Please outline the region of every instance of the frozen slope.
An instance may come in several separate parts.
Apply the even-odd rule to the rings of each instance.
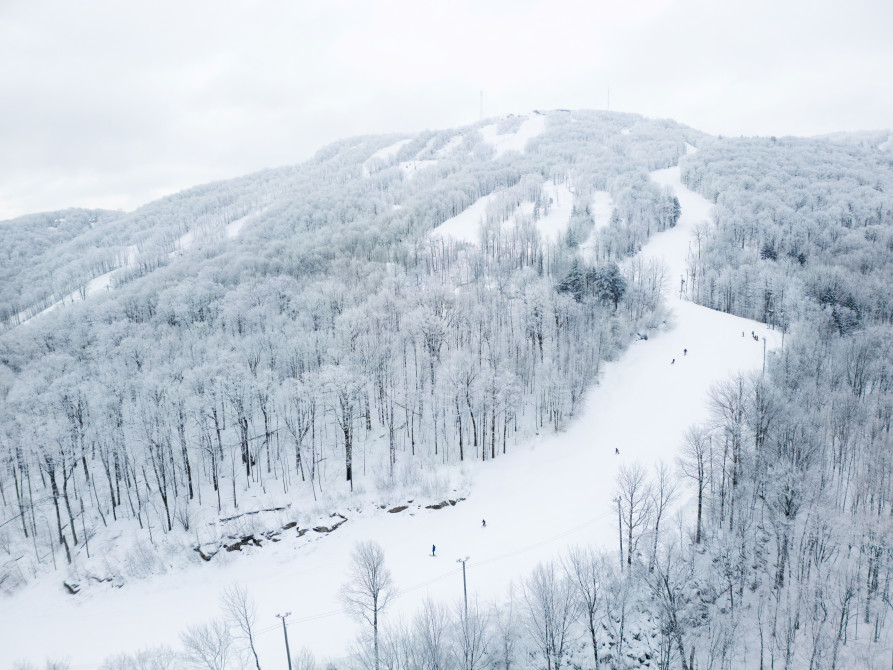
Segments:
[[[359,627],[340,611],[337,595],[344,578],[350,549],[357,540],[375,539],[383,546],[387,562],[402,593],[385,618],[415,611],[427,594],[455,603],[462,595],[462,576],[456,558],[468,556],[469,597],[484,600],[503,595],[511,582],[523,578],[538,562],[555,557],[571,544],[594,543],[614,552],[616,545],[615,512],[611,502],[618,465],[638,461],[650,466],[662,459],[672,464],[685,428],[707,417],[707,394],[711,385],[737,371],[760,369],[764,347],[748,336],[751,330],[766,336],[771,347],[780,340],[760,324],[702,308],[677,298],[678,292],[668,290],[675,325],[663,334],[632,344],[618,361],[605,366],[599,385],[588,393],[585,408],[564,433],[546,435],[491,462],[467,466],[472,495],[455,506],[440,510],[410,509],[398,514],[347,512],[350,519],[341,529],[300,549],[285,540],[248,556],[235,556],[227,563],[212,563],[77,598],[63,594],[56,580],[23,590],[3,603],[0,625],[6,659],[69,655],[75,668],[95,667],[110,653],[164,643],[177,644],[180,630],[219,614],[219,593],[234,581],[245,584],[257,602],[260,660],[265,666],[279,664],[283,653],[282,630],[274,613],[290,611],[289,632],[292,651],[308,645],[321,657],[344,655]],[[709,203],[681,187],[676,169],[658,171],[653,178],[676,189],[684,212],[677,228],[657,235],[642,252],[645,257],[662,258],[674,276],[683,268],[691,229],[709,213]],[[437,545],[437,557],[430,557],[432,543]]]
[[[497,191],[480,198],[462,212],[438,225],[428,234],[432,237],[450,237],[456,240],[474,244],[481,242],[481,228],[488,219],[488,209],[497,203],[503,192]],[[551,243],[557,243],[561,236],[567,229],[573,209],[574,194],[566,184],[556,184],[548,181],[543,184],[543,196],[551,201],[549,211],[534,222],[544,241]],[[503,228],[511,227],[514,216],[519,213],[532,218],[534,210],[534,202],[524,202],[513,212],[512,216],[502,223]]]
[[[484,141],[492,145],[495,150],[495,156],[497,157],[508,151],[514,151],[523,152],[529,140],[543,133],[547,117],[543,115],[535,113],[526,117],[517,130],[503,134],[498,134],[498,124],[491,124],[483,127],[480,131]]]

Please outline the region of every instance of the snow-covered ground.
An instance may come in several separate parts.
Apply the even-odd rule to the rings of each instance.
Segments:
[[[363,177],[368,177],[376,168],[387,164],[404,146],[412,141],[412,137],[400,140],[377,151],[364,162],[362,168]]]
[[[433,229],[429,234],[433,236],[450,237],[458,241],[476,243],[480,241],[480,228],[486,221],[489,207],[496,205],[502,193],[498,191],[481,198],[456,216],[449,219]],[[573,194],[566,184],[556,184],[547,181],[543,186],[543,195],[551,201],[548,214],[543,214],[534,224],[544,240],[554,243],[567,228],[573,208]],[[502,225],[511,226],[515,215],[532,216],[535,205],[532,201],[521,204]]]
[[[549,212],[536,221],[535,225],[543,239],[551,243],[557,243],[560,237],[567,229],[573,208],[573,194],[565,183],[557,185],[547,181],[544,185],[544,196],[551,201]],[[525,212],[532,214],[534,205],[530,202],[526,207]]]
[[[399,166],[405,177],[412,178],[416,172],[420,171],[437,164],[438,160],[428,159],[413,159],[413,160],[401,162]]]
[[[585,258],[591,260],[594,252],[595,241],[597,240],[600,230],[608,226],[610,222],[613,211],[613,201],[608,191],[596,191],[593,195],[592,201],[590,205],[590,211],[594,221],[594,225],[590,234],[587,238],[580,246],[580,253]]]
[[[455,135],[443,146],[434,153],[439,158],[444,158],[449,156],[450,154],[461,146],[464,140],[463,135]]]
[[[236,582],[246,585],[257,603],[260,662],[275,665],[284,653],[281,628],[274,614],[290,610],[289,633],[292,652],[306,645],[320,657],[344,655],[359,627],[341,611],[337,592],[345,579],[350,551],[356,541],[373,539],[381,544],[401,594],[385,617],[414,612],[427,595],[456,602],[462,595],[462,574],[456,558],[470,556],[467,566],[469,597],[483,600],[503,596],[511,582],[522,579],[538,562],[554,558],[570,545],[591,543],[613,551],[616,541],[616,513],[611,505],[616,472],[621,463],[674,461],[684,429],[707,418],[707,394],[710,386],[737,371],[760,369],[764,347],[740,332],[764,334],[771,349],[779,345],[779,336],[762,325],[698,306],[678,298],[677,282],[664,289],[675,317],[668,331],[631,345],[618,361],[605,365],[599,385],[590,390],[578,418],[561,434],[545,434],[493,461],[465,466],[471,492],[466,500],[439,510],[419,509],[419,499],[403,512],[392,514],[382,510],[346,513],[350,520],[335,532],[299,548],[297,541],[283,541],[253,552],[134,582],[117,591],[110,588],[75,597],[64,594],[57,579],[29,586],[4,602],[0,618],[5,659],[68,656],[76,668],[96,667],[107,654],[163,643],[174,643],[185,626],[219,615],[219,596],[224,588]],[[679,276],[694,226],[709,214],[710,204],[680,185],[678,167],[654,173],[655,182],[675,188],[683,213],[675,229],[656,235],[641,253],[646,257],[664,259],[670,277]]]
[[[480,129],[485,142],[494,146],[496,158],[508,151],[514,151],[523,152],[526,145],[529,140],[541,134],[545,128],[545,116],[535,113],[528,116],[521,124],[517,131],[504,134],[498,134],[498,124],[490,124]]]
[[[682,210],[680,218],[675,227],[654,237],[641,252],[643,258],[653,258],[663,260],[672,289],[678,293],[680,280],[686,276],[686,260],[692,244],[695,226],[699,223],[710,220],[712,204],[701,196],[683,186],[680,179],[680,169],[678,166],[655,171],[651,174],[652,178],[658,185],[671,187],[675,193]]]

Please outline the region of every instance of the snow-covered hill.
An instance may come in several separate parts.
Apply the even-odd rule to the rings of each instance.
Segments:
[[[77,598],[63,593],[57,582],[45,580],[21,590],[3,603],[4,654],[8,658],[33,657],[35,653],[70,657],[75,667],[94,667],[108,654],[174,641],[185,627],[218,614],[221,590],[235,582],[246,585],[258,604],[261,658],[273,665],[283,652],[280,626],[273,614],[290,610],[289,631],[292,649],[307,645],[319,655],[337,657],[346,653],[357,628],[341,609],[337,593],[346,576],[349,552],[356,541],[373,539],[381,544],[401,594],[387,616],[413,612],[427,595],[454,601],[462,594],[461,570],[455,559],[468,556],[469,596],[483,600],[503,595],[512,583],[524,577],[537,562],[548,559],[570,545],[592,543],[613,551],[616,543],[616,517],[611,503],[618,465],[636,461],[649,465],[674,461],[685,429],[707,417],[707,392],[713,384],[738,371],[759,370],[763,362],[763,343],[752,340],[751,330],[775,349],[781,337],[760,324],[696,306],[678,291],[694,226],[709,216],[710,204],[680,184],[678,167],[652,173],[656,183],[673,188],[683,208],[677,227],[656,235],[641,252],[642,259],[660,259],[667,269],[664,292],[671,311],[660,334],[635,343],[616,361],[604,366],[598,385],[587,393],[584,408],[563,433],[538,435],[498,460],[464,465],[461,472],[468,485],[455,495],[464,499],[440,509],[424,509],[421,498],[406,502],[406,510],[392,514],[366,504],[344,511],[349,520],[337,531],[306,544],[292,537],[250,553],[128,583],[124,589],[98,589]]]

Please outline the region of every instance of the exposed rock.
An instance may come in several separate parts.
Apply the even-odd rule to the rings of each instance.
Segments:
[[[237,551],[241,551],[242,547],[252,545],[259,547],[262,547],[261,541],[252,535],[243,537],[235,543],[230,545],[224,545],[224,547],[228,552]]]
[[[216,555],[216,551],[207,555],[200,547],[194,547],[195,550],[200,556],[204,561],[209,562],[214,555]]]
[[[285,507],[276,507],[272,508],[269,508],[258,510],[251,511],[229,517],[223,518],[219,521],[224,523],[230,521],[246,516],[256,515],[262,512],[271,512],[282,511],[286,509]]]
[[[407,509],[409,507],[405,505],[401,505],[390,509],[389,508],[388,513],[398,513],[403,511]]]
[[[334,513],[330,516],[334,517],[338,517],[342,519],[331,526],[318,526],[313,528],[314,532],[325,533],[329,533],[337,529],[341,525],[347,521],[346,517],[336,513]]]

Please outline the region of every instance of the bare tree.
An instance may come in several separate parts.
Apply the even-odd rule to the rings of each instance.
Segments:
[[[660,531],[660,523],[675,499],[677,490],[677,479],[662,460],[656,467],[656,480],[652,486],[652,504],[654,520],[653,545],[651,561],[648,569],[652,571],[657,555],[657,550]]]
[[[687,631],[686,610],[690,601],[690,595],[685,590],[691,587],[694,562],[688,556],[684,556],[676,543],[667,545],[649,578],[652,594],[661,616],[662,624],[671,642],[677,646],[682,670],[689,670],[692,663],[691,659],[686,659],[685,635]]]
[[[413,625],[415,640],[421,663],[420,667],[430,670],[446,670],[455,667],[453,649],[448,635],[451,623],[448,611],[442,604],[426,598],[422,606],[422,610],[416,615]]]
[[[569,552],[564,562],[564,567],[567,577],[572,583],[578,602],[586,621],[594,656],[594,668],[599,666],[597,633],[600,628],[598,612],[603,599],[601,586],[604,579],[604,556],[596,555],[591,548],[574,547]]]
[[[350,581],[342,587],[341,594],[345,607],[352,616],[359,620],[365,621],[372,626],[375,670],[379,670],[379,615],[396,593],[390,571],[384,566],[384,554],[380,545],[372,540],[356,544],[351,556]]]
[[[625,650],[625,644],[627,637],[627,621],[634,603],[635,594],[633,590],[633,580],[625,577],[623,571],[617,572],[611,563],[606,562],[604,566],[604,584],[603,589],[605,601],[605,610],[607,614],[605,621],[605,628],[613,643],[611,655],[615,659],[613,667],[623,667]]]
[[[292,665],[295,670],[316,670],[319,666],[315,656],[311,650],[303,646],[299,653],[292,656]]]
[[[516,625],[514,614],[514,590],[510,584],[507,600],[502,606],[496,605],[495,610],[495,625],[498,644],[499,648],[494,666],[502,670],[512,670],[515,653],[515,646],[517,638]]]
[[[547,670],[559,670],[565,656],[578,610],[573,588],[569,580],[562,577],[553,562],[546,564],[539,564],[528,579],[524,582],[522,592],[527,611],[526,624],[529,634],[543,656]]]
[[[621,523],[627,535],[627,565],[632,565],[632,559],[638,545],[638,541],[651,519],[652,511],[652,504],[651,487],[646,478],[646,473],[644,468],[641,464],[637,463],[631,466],[621,466],[617,478],[617,493],[621,500]]]
[[[254,659],[256,670],[261,670],[255,644],[254,625],[256,617],[254,601],[249,597],[246,586],[233,585],[225,590],[222,598],[222,602],[226,615],[240,632],[236,637],[246,641]]]
[[[192,626],[180,635],[184,649],[184,659],[189,667],[196,668],[200,670],[227,670],[232,642],[232,638],[228,627],[222,619],[214,619],[206,623]]]
[[[100,667],[100,670],[177,670],[182,667],[177,653],[171,648],[167,646],[159,646],[138,651],[134,654],[120,654],[106,659]]]
[[[701,540],[703,496],[708,477],[708,465],[710,436],[707,430],[699,427],[691,427],[686,431],[679,461],[680,469],[684,476],[695,480],[697,487],[697,503],[696,532],[695,543],[699,544]]]
[[[476,599],[470,605],[466,615],[461,604],[457,607],[455,617],[463,623],[454,627],[457,639],[457,647],[463,651],[464,670],[482,670],[490,665],[490,618],[488,612],[482,611]]]

